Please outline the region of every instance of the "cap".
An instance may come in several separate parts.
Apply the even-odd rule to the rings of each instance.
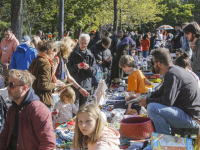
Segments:
[[[31,41],[30,37],[27,35],[26,35],[22,37],[21,42],[24,42]]]

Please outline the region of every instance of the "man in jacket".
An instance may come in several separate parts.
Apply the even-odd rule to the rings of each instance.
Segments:
[[[88,47],[89,50],[90,48],[90,47],[96,43],[101,40],[101,33],[98,31],[97,30],[93,39],[89,41],[89,43],[87,47]]]
[[[76,93],[76,99],[79,99],[79,107],[87,102],[87,97],[82,96],[79,91],[82,87],[83,88],[88,91],[89,94],[91,90],[91,79],[96,73],[96,62],[94,56],[91,52],[91,51],[87,49],[87,46],[89,42],[90,38],[88,34],[81,34],[79,38],[79,46],[73,51],[68,59],[67,67],[71,75],[76,81],[80,86],[78,89],[74,89]]]
[[[153,92],[149,98],[143,98],[138,101],[141,106],[147,107],[147,113],[153,122],[155,127],[156,133],[166,134],[170,135],[170,126],[176,128],[181,128],[198,129],[199,127],[198,121],[200,118],[200,91],[196,81],[194,77],[187,71],[183,68],[176,66],[172,65],[170,53],[163,48],[159,48],[151,52],[153,58],[152,63],[156,73],[164,75],[164,82],[158,91]]]
[[[29,36],[27,35],[26,35],[22,37],[22,42],[25,42],[21,44],[17,47],[15,52],[13,53],[10,65],[10,69],[27,70],[28,70],[28,69],[30,65],[33,60],[33,59],[37,58],[38,51],[34,48],[30,47],[30,44],[31,40]]]
[[[110,69],[111,65],[111,61],[112,59],[110,50],[107,48],[110,47],[111,41],[111,39],[107,37],[103,37],[105,38],[101,38],[103,39],[97,43],[90,48],[90,49],[94,56],[96,60],[96,63],[100,65],[102,67],[103,71],[104,80],[105,80],[107,84],[108,82],[108,73],[111,68]]]
[[[32,74],[27,71],[24,71],[13,69],[9,73],[10,77],[9,78],[9,84],[7,88],[9,97],[12,101],[12,105],[9,109],[7,114],[7,118],[2,132],[0,135],[0,149],[3,150],[43,150],[51,150],[55,148],[55,135],[53,129],[52,121],[52,117],[50,112],[48,108],[40,101],[38,96],[34,92],[31,86],[35,78]]]
[[[199,25],[195,22],[191,22],[193,23],[189,23],[183,30],[187,37],[188,41],[194,43],[193,53],[194,51],[193,59],[193,63],[191,65],[193,72],[195,72],[195,73],[200,79],[200,38],[199,40],[200,33],[200,29]]]
[[[172,46],[173,50],[173,54],[174,53],[177,51],[175,50],[182,47],[184,33],[181,31],[181,27],[180,24],[176,24],[175,27],[175,33],[171,41],[173,44],[173,48]]]

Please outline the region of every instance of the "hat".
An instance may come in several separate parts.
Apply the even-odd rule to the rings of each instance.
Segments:
[[[27,35],[26,35],[22,37],[21,42],[24,42],[31,41],[30,37]]]

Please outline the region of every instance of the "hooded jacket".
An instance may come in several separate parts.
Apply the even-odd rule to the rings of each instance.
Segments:
[[[173,47],[173,49],[177,49],[182,47],[184,33],[180,30],[176,30],[178,31],[175,31],[174,37],[172,38],[171,42],[174,42]]]
[[[31,87],[29,91],[28,91],[26,96],[19,106],[14,102],[12,102],[12,106],[9,109],[7,115],[6,124],[5,122],[4,128],[1,134],[0,135],[0,149],[3,150],[7,149],[20,150],[44,150],[42,149],[48,150],[52,150],[55,146],[55,135],[53,130],[51,114],[49,110],[44,104],[39,101],[39,96],[35,95],[34,91]]]
[[[33,60],[33,59],[37,58],[38,51],[34,48],[31,47],[24,43],[22,44],[17,47],[15,52],[13,53],[10,65],[10,69],[27,70],[28,70],[28,69],[30,65]]]
[[[101,134],[101,138],[97,140],[97,142],[96,143],[92,145],[93,144],[88,144],[88,150],[120,150],[119,146],[120,144],[120,139],[119,141],[120,136],[119,132],[112,128],[110,128],[104,127],[104,129]]]
[[[95,34],[95,37],[91,40],[90,41],[87,47],[88,47],[89,50],[90,48],[90,47],[102,39],[101,38],[100,36],[101,36],[100,32],[97,31]]]
[[[16,49],[16,48],[19,44],[19,42],[16,38],[14,34],[13,33],[9,41],[5,41],[7,40],[4,38],[2,40],[0,44],[0,54],[1,62],[4,63],[8,63],[9,60],[10,62],[12,55]],[[6,51],[4,51],[4,47],[6,46],[7,47]]]

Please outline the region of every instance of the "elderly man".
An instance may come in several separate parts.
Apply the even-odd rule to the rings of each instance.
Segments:
[[[67,67],[71,75],[76,81],[80,86],[78,89],[74,89],[76,93],[76,98],[79,99],[79,107],[87,102],[87,97],[82,96],[78,91],[82,88],[83,88],[89,92],[90,94],[91,88],[91,77],[95,75],[96,73],[96,62],[94,56],[91,52],[91,51],[87,49],[87,46],[90,40],[90,36],[87,34],[81,34],[79,38],[79,46],[73,51],[68,59]]]
[[[16,48],[19,44],[19,42],[16,38],[14,34],[13,34],[11,29],[10,28],[6,28],[4,31],[4,37],[1,42],[0,45],[0,57],[1,61],[3,64],[6,63],[10,62],[12,55],[16,49]]]
[[[3,150],[7,149],[12,150],[34,150],[38,149],[43,150],[50,150],[54,149],[55,145],[55,135],[53,129],[52,121],[52,117],[50,112],[48,108],[41,102],[40,102],[39,98],[35,93],[31,86],[35,78],[32,74],[27,71],[24,71],[13,69],[9,73],[10,77],[9,78],[9,84],[7,88],[8,89],[9,97],[12,101],[12,105],[9,109],[7,114],[7,118],[2,132],[0,135],[0,149]]]
[[[198,122],[200,118],[200,92],[196,81],[194,77],[188,72],[184,69],[180,67],[172,65],[171,57],[169,53],[165,49],[159,48],[151,52],[153,57],[153,61],[152,61],[154,69],[155,69],[156,73],[162,74],[164,77],[164,82],[160,89],[156,91],[151,94],[150,98],[143,98],[138,101],[141,106],[147,107],[147,112],[154,124],[156,132],[164,134],[170,134],[170,126],[176,128],[191,128],[198,129],[199,127]],[[128,98],[130,99],[134,97],[135,95]]]
[[[13,54],[10,65],[10,69],[27,70],[28,70],[28,69],[30,65],[33,60],[33,59],[37,58],[38,51],[34,48],[33,49],[30,45],[31,40],[29,36],[27,35],[26,35],[22,37],[22,41],[23,43],[19,45],[16,49],[16,50]]]

